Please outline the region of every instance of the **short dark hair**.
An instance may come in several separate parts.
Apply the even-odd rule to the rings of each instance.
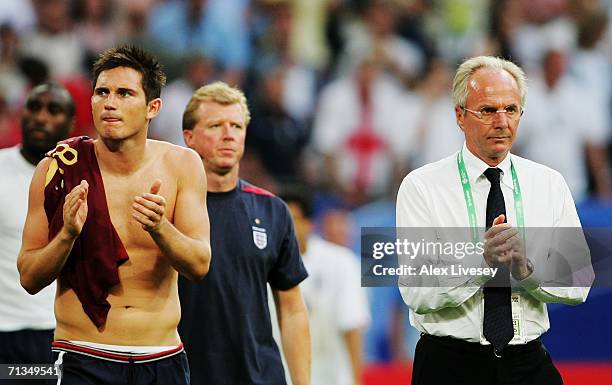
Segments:
[[[161,89],[166,84],[166,77],[158,60],[153,56],[144,50],[138,47],[130,45],[125,45],[109,49],[100,54],[93,66],[93,87],[94,87],[101,72],[118,67],[126,67],[131,68],[142,74],[142,85],[147,102],[160,97]]]
[[[282,189],[279,195],[280,198],[288,204],[295,204],[301,209],[302,213],[305,218],[312,219],[314,215],[313,204],[313,196],[310,191],[311,187],[304,185],[291,185]]]

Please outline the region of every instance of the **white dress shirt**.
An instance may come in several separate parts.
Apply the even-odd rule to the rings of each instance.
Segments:
[[[448,157],[415,170],[404,179],[398,193],[397,202],[397,226],[417,228],[470,228],[468,214],[457,166],[457,153]],[[421,332],[438,336],[450,336],[471,342],[488,343],[482,333],[484,307],[482,285],[487,281],[486,277],[480,282],[455,280],[452,287],[422,287],[408,286],[401,278],[399,285],[402,296],[409,308],[411,324]],[[497,167],[502,170],[500,183],[506,205],[507,223],[516,226],[512,176],[510,170],[512,161],[520,184],[526,228],[555,228],[559,227],[580,228],[580,222],[569,190],[562,176],[557,172],[547,167],[517,156],[509,154]],[[536,268],[531,276],[520,282],[513,281],[513,294],[520,297],[518,308],[521,315],[522,332],[509,343],[514,344],[525,343],[537,338],[549,329],[546,302],[577,304],[585,301],[593,275],[588,251],[585,247],[581,249],[584,254],[575,259],[584,264],[587,283],[577,287],[542,287],[542,280],[539,276],[538,266],[548,258],[549,250],[542,250],[550,245],[530,237],[528,232],[526,249],[528,258],[533,261]],[[464,144],[462,151],[472,191],[479,226],[484,227],[486,212],[486,204],[490,183],[483,173],[489,166],[470,152]],[[581,230],[580,239],[584,242]]]

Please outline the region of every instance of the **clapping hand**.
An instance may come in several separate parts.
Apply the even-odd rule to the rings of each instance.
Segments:
[[[492,227],[487,230],[484,237],[485,238],[484,257],[489,266],[493,267],[502,264],[508,264],[512,257],[513,251],[517,250],[520,242],[517,229],[505,222],[505,215],[502,214],[494,219]]]
[[[63,207],[63,226],[70,236],[77,237],[81,232],[87,217],[88,211],[87,199],[89,186],[87,181],[83,180],[76,186],[65,196],[65,201]]]
[[[157,179],[152,185],[149,193],[144,193],[134,198],[133,211],[132,216],[142,225],[143,229],[151,233],[153,232],[157,232],[164,219],[166,202],[164,197],[158,194],[161,188],[161,180]]]
[[[528,260],[525,254],[524,247],[520,238],[518,230],[507,223],[504,223],[506,215],[502,214],[494,219],[492,226],[485,234],[484,258],[488,265],[492,267],[502,264],[508,265],[514,278],[518,280],[521,280],[532,274],[528,264]]]

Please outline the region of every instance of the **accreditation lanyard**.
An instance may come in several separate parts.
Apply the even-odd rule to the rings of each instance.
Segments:
[[[460,180],[463,188],[463,193],[467,209],[471,233],[474,244],[479,241],[477,217],[472,193],[467,171],[463,159],[462,150],[458,152],[457,159],[457,163]],[[514,203],[516,215],[517,226],[521,234],[524,246],[525,244],[525,235],[524,216],[521,191],[515,168],[511,160],[511,173],[514,187],[513,189]]]

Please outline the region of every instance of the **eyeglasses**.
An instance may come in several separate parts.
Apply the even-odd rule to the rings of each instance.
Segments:
[[[495,107],[491,107],[487,106],[483,107],[478,111],[472,110],[465,107],[462,107],[463,110],[469,112],[473,114],[479,119],[486,123],[491,123],[496,115],[496,114],[501,113],[505,113],[508,119],[512,120],[516,120],[522,115],[524,111],[518,106],[514,105],[510,105],[502,109],[496,109]]]

